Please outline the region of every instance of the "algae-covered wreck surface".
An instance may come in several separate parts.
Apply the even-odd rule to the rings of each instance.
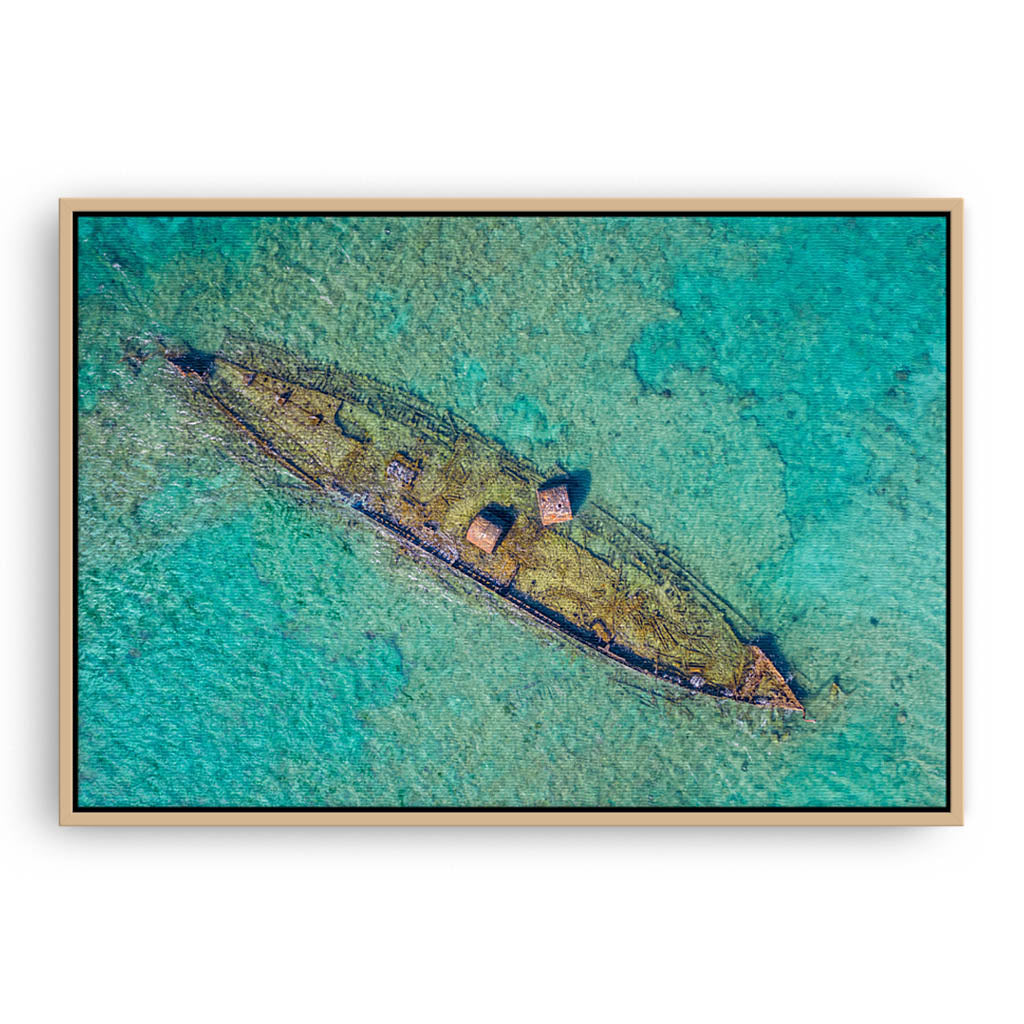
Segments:
[[[757,645],[744,643],[729,620],[729,610],[669,553],[609,512],[590,503],[572,517],[566,488],[547,489],[542,474],[450,413],[442,414],[400,390],[363,375],[305,372],[305,382],[219,356],[171,347],[166,360],[188,381],[210,411],[228,419],[261,451],[311,487],[335,495],[433,568],[460,573],[502,598],[509,607],[620,664],[664,683],[714,697],[802,712],[803,707],[772,662]],[[554,510],[545,515],[543,500],[548,492],[560,495]]]

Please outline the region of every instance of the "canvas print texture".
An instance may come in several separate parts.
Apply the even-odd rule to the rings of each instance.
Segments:
[[[941,215],[524,216],[518,215],[76,216],[77,801],[80,807],[941,808],[947,800],[947,219]]]

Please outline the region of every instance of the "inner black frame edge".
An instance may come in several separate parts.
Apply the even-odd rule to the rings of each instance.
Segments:
[[[217,813],[391,813],[395,812],[462,813],[500,812],[507,813],[785,813],[931,813],[951,811],[951,660],[952,614],[950,580],[951,556],[951,371],[952,330],[951,309],[952,265],[951,213],[947,211],[625,211],[398,211],[378,210],[356,211],[123,211],[113,208],[109,210],[72,211],[73,352],[73,398],[72,494],[73,506],[72,575],[73,811],[77,813]],[[664,218],[739,217],[931,217],[944,219],[946,234],[945,295],[946,329],[946,804],[939,806],[847,806],[665,807],[549,806],[544,807],[464,806],[236,806],[82,806],[79,801],[78,572],[79,536],[78,508],[79,324],[79,218],[86,217],[380,217],[384,218],[407,217],[660,217]]]

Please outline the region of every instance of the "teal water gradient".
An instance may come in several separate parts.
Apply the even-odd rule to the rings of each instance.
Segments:
[[[936,806],[945,802],[945,220],[939,217],[225,218],[102,217],[79,219],[79,794],[82,805],[671,806]],[[558,465],[591,473],[590,500],[641,520],[784,654],[812,721],[697,697],[676,706],[639,697],[622,671],[518,620],[461,581],[436,577],[260,461],[188,397],[160,359],[124,360],[125,352],[152,351],[155,335],[210,350],[238,349],[237,337],[310,363],[370,373],[457,413],[545,471]]]

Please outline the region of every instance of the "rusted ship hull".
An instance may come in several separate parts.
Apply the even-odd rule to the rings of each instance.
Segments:
[[[662,548],[604,510],[589,502],[573,520],[543,527],[537,510],[537,490],[544,478],[533,468],[449,413],[441,414],[403,392],[358,374],[332,374],[329,384],[314,387],[221,357],[180,350],[167,352],[168,362],[190,382],[197,395],[233,424],[258,448],[312,488],[341,496],[357,513],[440,568],[466,576],[524,614],[618,664],[656,679],[660,685],[757,705],[803,712],[802,705],[762,649],[740,639],[724,606]],[[491,550],[474,537],[475,519],[501,535]]]

